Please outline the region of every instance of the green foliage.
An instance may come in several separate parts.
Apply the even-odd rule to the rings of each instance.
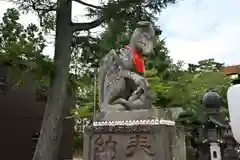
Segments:
[[[181,106],[187,113],[191,113],[191,115],[185,116],[181,121],[185,121],[187,118],[189,122],[184,122],[186,124],[195,122],[192,121],[203,114],[203,109],[200,103],[200,99],[204,92],[209,88],[215,88],[218,93],[226,100],[226,96],[227,90],[231,82],[229,78],[224,75],[219,71],[220,67],[219,63],[214,61],[212,58],[208,60],[203,60],[199,62],[195,71],[191,71],[191,69],[183,70],[182,67],[182,62],[175,64],[169,63],[169,67],[166,67],[164,72],[159,75],[157,71],[157,67],[153,67],[153,69],[147,71],[146,77],[147,77],[151,87],[157,94],[157,98],[155,102],[155,106],[164,108],[169,107]],[[222,107],[222,111],[226,111],[227,107],[226,102]],[[165,72],[169,76],[163,76]]]
[[[179,80],[177,81],[172,83],[172,87],[169,91],[168,95],[171,97],[174,97],[170,103],[173,104],[180,104],[185,108],[189,110],[197,110],[199,105],[199,99],[206,89],[213,87],[214,88],[223,96],[225,96],[226,91],[229,85],[229,81],[228,78],[221,74],[222,73],[211,71],[213,72],[205,72],[193,74],[193,73],[186,72],[183,77],[179,78]],[[176,95],[177,92],[177,97]]]
[[[0,24],[0,63],[3,65],[7,65],[12,73],[13,78],[20,80],[27,74],[32,74],[35,76],[35,80],[43,81],[43,75],[50,75],[51,69],[53,64],[51,60],[47,57],[42,55],[41,53],[46,45],[45,40],[42,33],[35,24],[31,24],[25,27],[18,22],[20,15],[20,13],[15,9],[12,8],[7,10],[2,19],[2,21]]]
[[[79,135],[79,133],[75,130],[74,129],[73,142],[73,151],[78,151],[78,150],[83,148],[83,139],[84,141],[83,137],[84,138],[83,134]]]
[[[5,13],[0,24],[0,64],[7,66],[10,72],[9,76],[13,79],[17,80],[16,86],[20,86],[25,76],[29,77],[29,79],[31,75],[33,81],[37,81],[41,85],[46,86],[50,86],[50,79],[53,72],[54,65],[53,60],[46,56],[42,55],[42,52],[46,44],[43,34],[39,28],[35,24],[30,24],[26,27],[19,23],[20,14],[19,11],[13,8],[9,8]],[[73,78],[73,76],[70,76],[69,83],[69,88],[76,88],[75,83],[76,79]],[[71,89],[72,94],[75,89]]]
[[[98,67],[98,61],[107,53],[112,49],[117,49],[121,48],[125,45],[128,44],[130,36],[133,31],[136,27],[138,21],[147,20],[153,22],[158,18],[155,17],[156,13],[158,13],[169,3],[174,3],[174,0],[159,1],[155,0],[151,1],[142,0],[134,1],[117,1],[109,0],[106,5],[102,5],[103,9],[97,10],[94,8],[89,7],[89,14],[86,15],[92,18],[101,15],[105,18],[106,25],[103,26],[104,32],[99,35],[94,37],[89,34],[85,36],[79,36],[79,34],[75,34],[73,45],[76,48],[81,48],[81,54],[79,57],[81,62],[86,62],[82,65],[90,64],[90,67]],[[159,40],[160,48],[164,45],[164,41]],[[157,51],[162,52],[160,49]],[[162,56],[162,54],[158,54]]]
[[[92,118],[93,106],[95,105],[94,102],[94,97],[95,99],[97,95],[94,95],[94,79],[92,74],[83,74],[85,75],[77,76],[76,82],[75,80],[76,86],[75,90],[76,92],[76,106],[75,108],[71,110],[72,115],[71,118],[78,120],[78,119],[87,118],[91,120]]]
[[[216,72],[220,71],[221,68],[225,66],[223,65],[225,64],[217,62],[213,59],[204,59],[206,60],[202,60],[197,63],[199,64],[188,64],[188,71],[191,72],[197,72],[202,71],[200,72],[206,71],[204,72],[214,71],[218,71]]]
[[[170,92],[170,96],[173,97],[175,96],[171,103],[180,103],[186,111],[181,115],[180,115],[177,122],[189,127],[195,127],[201,124],[201,119],[204,114],[203,109],[199,101],[201,97],[208,88],[214,88],[218,93],[220,95],[226,100],[226,95],[228,87],[230,86],[231,80],[220,72],[219,73],[219,69],[225,64],[223,64],[216,62],[213,59],[201,60],[197,65],[190,65],[190,66],[184,76],[179,79],[178,83],[174,84]],[[227,104],[225,103],[222,107],[222,111],[225,112],[227,111]],[[195,70],[191,69],[195,67]],[[179,96],[176,96],[176,92],[177,94]]]
[[[96,6],[92,5],[86,1],[79,0],[75,1],[78,2],[88,8],[87,8],[89,12],[85,15],[92,19],[102,17],[104,17],[104,21],[107,25],[111,22],[116,20],[115,27],[116,28],[124,30],[132,25],[136,22],[140,20],[147,20],[151,21],[156,20],[155,14],[160,13],[162,9],[167,7],[167,4],[171,3],[175,3],[175,0],[165,0],[161,1],[157,0],[138,0],[134,1],[122,0],[121,1],[109,0],[105,3],[102,3],[101,6]],[[8,0],[18,6],[20,10],[24,13],[34,12],[38,16],[40,21],[40,25],[42,26],[45,31],[50,31],[55,29],[55,23],[56,17],[55,12],[57,8],[57,1],[47,0],[42,1],[36,0]],[[119,29],[117,32],[119,33]]]
[[[19,12],[15,9],[8,9],[6,13],[4,15],[2,19],[2,23],[0,25],[0,45],[1,51],[0,49],[1,57],[1,63],[5,63],[18,64],[13,62],[18,61],[20,59],[33,60],[37,59],[40,53],[41,53],[45,46],[45,41],[42,34],[36,25],[32,24],[25,28],[19,23],[18,24],[19,16]],[[32,65],[31,68],[33,67]]]
[[[103,15],[107,23],[108,24],[112,23],[111,24],[114,29],[115,29],[116,33],[120,33],[120,32],[130,28],[135,27],[136,22],[143,20],[153,21],[156,20],[155,14],[156,16],[156,14],[161,12],[163,8],[164,8],[170,3],[175,3],[175,0],[163,0],[165,1],[154,0],[148,1],[150,0],[139,0],[133,1],[121,0],[123,1],[108,0],[106,5],[104,5],[102,10],[98,10],[91,8],[89,8],[89,12],[88,16],[93,17],[97,15]],[[113,23],[111,22],[116,21]]]
[[[191,127],[198,126],[201,124],[202,124],[201,116],[193,113],[194,112],[188,111],[184,111],[186,112],[181,113],[176,121],[176,122],[181,124],[187,127]]]
[[[48,0],[41,1],[37,0],[10,0],[8,1],[12,2],[17,5],[19,9],[22,13],[27,14],[33,12],[38,16],[40,23],[40,24],[44,31],[48,32],[48,31],[56,29],[55,28],[55,19],[56,21],[55,12],[57,6],[56,1]]]

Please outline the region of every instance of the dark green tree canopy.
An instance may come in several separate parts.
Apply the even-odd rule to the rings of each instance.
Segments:
[[[14,72],[21,77],[21,73],[34,73],[36,79],[40,79],[45,75],[50,75],[51,69],[53,64],[51,59],[46,56],[42,55],[42,52],[46,44],[43,34],[38,27],[34,24],[30,24],[26,27],[19,23],[20,14],[19,11],[13,8],[9,8],[5,13],[0,24],[0,64],[9,66],[10,70]]]

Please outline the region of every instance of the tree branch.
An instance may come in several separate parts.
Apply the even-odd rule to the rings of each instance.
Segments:
[[[94,28],[100,25],[104,22],[104,18],[102,17],[98,18],[98,19],[91,22],[85,23],[72,23],[72,30],[73,32],[87,30]]]
[[[81,0],[73,0],[76,2],[89,7],[97,9],[103,9],[103,7],[94,5],[84,2]]]
[[[33,0],[30,0],[31,4],[30,6],[31,6],[33,10],[38,11],[40,11],[46,13],[52,11],[56,11],[57,7],[57,4],[56,3],[50,4],[52,5],[47,5],[43,8],[38,8],[38,5],[40,4],[36,4]]]
[[[37,14],[40,21],[40,26],[43,26],[43,19],[44,15],[48,13],[48,12],[55,11],[56,11],[57,7],[57,4],[55,3],[50,4],[46,5],[43,7],[42,5],[38,4],[32,0],[30,0],[30,4],[29,8],[30,7],[35,11],[36,11]]]

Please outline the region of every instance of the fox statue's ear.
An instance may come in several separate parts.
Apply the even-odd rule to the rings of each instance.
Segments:
[[[151,22],[145,21],[139,21],[141,22],[137,22],[137,28],[141,28],[148,27],[151,25]]]
[[[155,26],[153,26],[151,22],[147,21],[141,21],[137,23],[137,28],[143,28],[152,26],[153,27],[155,31],[155,35],[157,36],[161,35],[162,31],[162,30]]]

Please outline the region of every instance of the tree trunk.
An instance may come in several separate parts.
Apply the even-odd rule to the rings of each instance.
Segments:
[[[71,51],[72,31],[70,23],[71,23],[71,0],[57,0],[57,11],[56,28],[55,51],[55,55],[54,59],[55,65],[55,70],[46,106],[41,129],[40,135],[36,149],[34,155],[33,160],[57,160],[59,159],[58,155],[58,151],[60,143],[62,132],[62,127],[64,118],[63,115],[64,105],[64,101],[67,96],[67,90],[68,76],[70,60]]]

